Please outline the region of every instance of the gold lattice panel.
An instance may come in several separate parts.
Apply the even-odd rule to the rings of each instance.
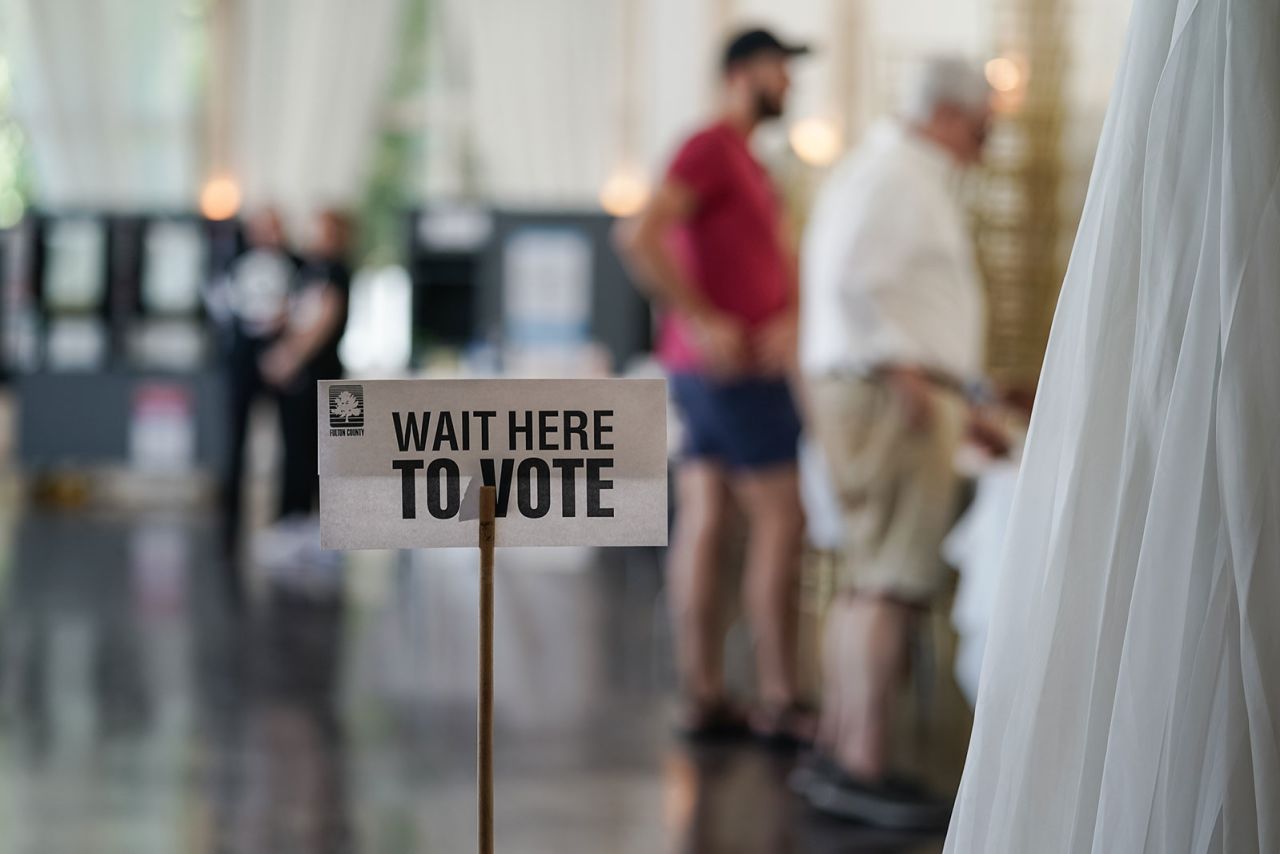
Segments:
[[[992,378],[1005,385],[1028,386],[1035,382],[1043,357],[1054,306],[1066,264],[1063,248],[1075,223],[1063,215],[1061,196],[1064,178],[1063,131],[1066,109],[1064,91],[1069,60],[1064,33],[1064,0],[1006,0],[999,9],[997,41],[1001,55],[1017,58],[1025,81],[997,122],[973,207],[978,256],[987,285],[989,306],[988,365]]]

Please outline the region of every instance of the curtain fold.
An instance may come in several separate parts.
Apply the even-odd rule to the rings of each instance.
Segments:
[[[395,61],[401,0],[226,0],[234,23],[224,52],[212,53],[205,15],[172,0],[0,0],[0,48],[9,63],[13,84],[15,116],[27,134],[35,170],[37,202],[45,208],[192,209],[209,168],[202,116],[207,83],[229,86],[229,163],[216,166],[228,169],[241,186],[246,205],[271,202],[296,213],[331,204],[348,205],[359,201],[379,126],[388,76]]]
[[[388,77],[396,59],[396,33],[402,4],[397,0],[241,0],[232,63],[232,159],[233,170],[241,179],[246,206],[273,202],[294,213],[331,205],[351,205],[360,199],[383,112]]]
[[[1274,435],[1279,420],[1280,303],[1280,84],[1280,7],[1272,0],[1138,0],[1082,219],[1057,311],[1011,517],[970,751],[946,849],[950,854],[1105,854],[1259,854],[1280,851],[1280,625],[1273,616],[1280,594],[1280,445]]]
[[[14,115],[26,133],[32,157],[39,202],[43,207],[139,207],[186,208],[193,201],[198,179],[198,109],[193,95],[200,31],[179,5],[165,0],[137,0],[126,4],[103,0],[1,0],[0,5],[0,48],[8,62],[12,81]]]

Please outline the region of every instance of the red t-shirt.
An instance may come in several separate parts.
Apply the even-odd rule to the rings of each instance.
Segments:
[[[766,170],[755,160],[742,133],[721,121],[690,137],[675,155],[666,177],[692,191],[697,201],[692,216],[671,237],[694,285],[714,307],[741,320],[750,329],[757,328],[790,308],[793,290],[792,271],[784,250],[780,202]],[[658,351],[663,362],[671,371],[697,371],[701,358],[686,320],[673,312],[662,319]]]

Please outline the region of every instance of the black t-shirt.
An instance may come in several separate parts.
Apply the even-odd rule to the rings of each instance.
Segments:
[[[297,279],[297,298],[305,299],[310,289],[328,286],[337,289],[342,301],[339,319],[333,330],[310,362],[312,368],[322,373],[333,373],[335,379],[341,373],[341,363],[338,353],[338,345],[345,331],[348,315],[351,275],[351,270],[343,260],[312,259],[305,262]]]
[[[233,261],[228,280],[227,303],[234,327],[239,334],[252,340],[271,340],[278,336],[281,325],[288,313],[291,295],[298,286],[298,272],[302,262],[297,257],[281,249],[250,246]]]

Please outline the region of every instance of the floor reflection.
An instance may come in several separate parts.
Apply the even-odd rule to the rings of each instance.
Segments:
[[[236,852],[281,854],[468,851],[474,846],[475,557],[465,551],[353,556],[342,590],[301,592],[252,575],[252,611],[242,615],[228,604],[225,568],[214,559],[214,526],[196,511],[106,513],[31,510],[3,521],[9,546],[0,557],[0,854]],[[670,655],[657,553],[645,550],[504,550],[497,580],[497,836],[500,850],[528,853],[739,854],[939,851],[940,840],[891,839],[815,817],[785,789],[788,758],[749,749],[686,750],[667,734]]]
[[[210,807],[209,820],[202,830],[204,849],[219,852],[264,852],[334,854],[353,851],[345,768],[346,743],[343,719],[337,707],[343,618],[342,600],[296,596],[286,590],[270,590],[262,616],[246,628],[231,620],[220,632],[217,626],[206,626],[199,643],[204,714],[196,737],[201,761],[197,776]]]
[[[941,841],[931,836],[914,836],[855,827],[815,815],[787,790],[786,779],[792,768],[792,758],[771,752],[719,746],[672,750],[663,762],[666,785],[665,813],[676,834],[671,851],[686,854],[749,852],[753,854],[910,854],[940,851]]]

